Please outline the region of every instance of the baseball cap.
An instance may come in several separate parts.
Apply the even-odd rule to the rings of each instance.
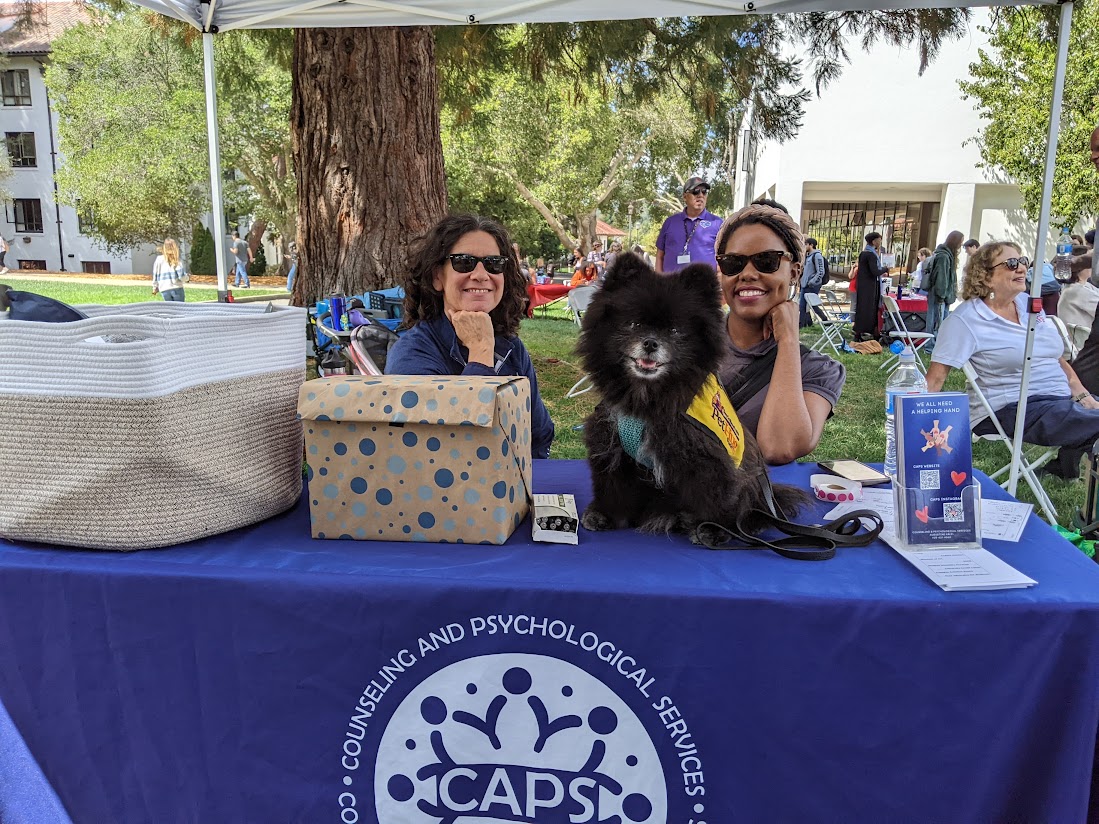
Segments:
[[[698,186],[705,186],[709,189],[709,185],[702,177],[694,176],[688,179],[684,184],[683,191],[686,192]]]

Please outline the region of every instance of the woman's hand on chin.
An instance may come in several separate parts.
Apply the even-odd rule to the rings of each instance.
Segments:
[[[799,342],[799,311],[797,305],[791,301],[786,301],[773,307],[765,321],[765,338],[769,334],[779,342]]]
[[[488,313],[471,311],[448,311],[447,313],[460,343],[468,349],[470,361],[483,364],[490,367],[494,366],[494,349],[495,339],[491,319]]]

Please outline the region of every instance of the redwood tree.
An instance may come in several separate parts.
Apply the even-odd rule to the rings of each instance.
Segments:
[[[440,129],[434,34],[429,27],[380,27],[376,28],[296,29],[294,38],[292,127],[299,210],[299,273],[294,286],[294,303],[305,306],[334,291],[353,294],[398,284],[406,266],[410,241],[422,236],[448,209]]]

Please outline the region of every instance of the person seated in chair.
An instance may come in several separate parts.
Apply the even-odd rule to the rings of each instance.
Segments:
[[[742,402],[734,402],[743,427],[753,433],[767,463],[782,464],[802,458],[817,448],[824,426],[840,396],[846,378],[843,365],[827,356],[800,346],[797,304],[789,299],[790,291],[800,280],[805,254],[804,241],[800,228],[784,210],[767,204],[752,204],[731,215],[720,228],[715,247],[721,291],[729,308],[726,326],[728,344],[719,375],[731,397],[747,394]],[[768,377],[753,393],[751,375]]]
[[[572,277],[570,286],[574,287],[597,284],[599,273],[596,263],[593,261],[588,261],[582,268],[578,268]]]
[[[951,369],[970,363],[976,373],[978,385],[1007,435],[1013,435],[1021,385],[1027,327],[1026,279],[1029,262],[1015,243],[995,241],[983,244],[967,263],[962,295],[964,303],[943,320],[927,375],[928,392],[940,391]],[[1042,310],[1037,319],[1023,436],[1027,443],[1061,447],[1056,461],[1047,472],[1068,479],[1079,477],[1079,458],[1099,440],[1099,402],[1091,395],[1063,356],[1063,342],[1057,329]],[[981,403],[970,393],[971,423],[976,434],[989,434],[995,431]]]
[[[441,219],[413,249],[404,285],[405,293],[402,327],[405,331],[389,352],[384,373],[388,375],[523,376],[530,381],[530,423],[533,458],[548,458],[555,431],[550,415],[539,393],[538,382],[530,354],[518,336],[529,277],[523,275],[505,228],[492,219],[471,215],[451,215]]]
[[[1074,280],[1063,286],[1058,305],[1058,315],[1066,324],[1083,327],[1090,329],[1096,308],[1099,304],[1099,288],[1090,282],[1092,261],[1090,251],[1084,244],[1073,248],[1071,267]]]

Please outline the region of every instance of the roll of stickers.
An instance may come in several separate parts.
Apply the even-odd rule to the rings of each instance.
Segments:
[[[810,477],[810,484],[815,496],[820,500],[832,503],[841,503],[863,499],[861,483],[836,476],[825,474],[815,474]]]

